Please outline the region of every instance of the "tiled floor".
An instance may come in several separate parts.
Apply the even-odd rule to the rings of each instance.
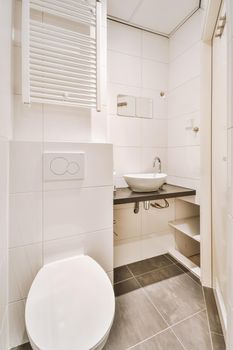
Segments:
[[[115,282],[114,287],[116,298],[116,311],[114,323],[107,343],[104,350],[125,350],[129,349],[140,350],[225,350],[225,345],[220,322],[212,290],[208,288],[202,288],[198,280],[171,257],[168,254],[161,256],[135,263],[115,269],[114,274],[114,278]],[[27,350],[31,349],[29,345],[25,345],[14,350]]]

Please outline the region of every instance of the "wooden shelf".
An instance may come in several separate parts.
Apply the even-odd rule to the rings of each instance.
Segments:
[[[200,276],[201,272],[200,267],[195,264],[191,259],[193,258],[191,257],[189,258],[185,256],[177,250],[175,249],[170,249],[169,252],[170,255],[172,256],[179,262],[183,265],[197,277],[200,279]]]
[[[189,196],[185,197],[181,197],[176,199],[181,200],[195,205],[200,206],[200,205],[197,201],[197,197],[195,196]]]
[[[184,234],[197,241],[200,242],[200,217],[198,216],[194,216],[196,217],[191,217],[177,220],[169,222],[169,225],[177,230],[178,230]]]

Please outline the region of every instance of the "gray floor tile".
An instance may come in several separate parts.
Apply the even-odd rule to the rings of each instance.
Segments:
[[[208,325],[207,315],[205,311],[204,311],[186,320],[173,327],[175,333],[186,349],[191,350],[211,350],[211,343]]]
[[[211,331],[219,334],[223,334],[222,329],[222,328],[219,316],[215,299],[213,291],[211,288],[204,287],[203,289],[204,291],[206,304],[209,321]]]
[[[222,335],[214,334],[216,333],[211,333],[213,345],[213,350],[225,350],[226,348],[224,337]]]
[[[114,284],[114,289],[115,295],[116,297],[130,292],[137,289],[141,288],[141,287],[137,281],[133,278],[130,279],[116,284]]]
[[[172,263],[166,256],[162,255],[160,256],[155,257],[148,259],[147,259],[134,263],[128,265],[129,268],[132,273],[136,276],[140,275],[147,272],[170,265]]]
[[[166,257],[172,261],[180,268],[186,273],[196,282],[200,285],[201,285],[200,279],[197,277],[184,266],[181,264],[169,254],[165,254]]]
[[[26,343],[26,344],[21,345],[17,347],[10,349],[13,350],[32,350],[32,346],[31,348],[30,343]]]
[[[152,284],[157,283],[164,280],[169,279],[178,275],[184,274],[184,272],[175,265],[174,264],[163,268],[149,272],[135,278],[139,281],[140,285],[144,287]]]
[[[170,260],[175,263],[179,262],[168,253],[163,255],[168,258]]]
[[[144,342],[139,345],[135,346],[132,350],[172,350],[184,350],[180,343],[174,334],[169,330],[167,330],[148,340]]]
[[[114,271],[114,283],[116,283],[127,279],[132,277],[132,275],[126,266],[120,266],[122,267],[115,268]]]
[[[151,299],[154,304],[165,319],[171,325],[184,319],[185,318],[190,316],[195,313],[205,309],[205,304],[202,291],[202,288],[185,274],[183,273],[167,279],[158,278],[158,282],[147,286],[144,289]],[[171,267],[167,267],[158,271],[161,275],[162,270],[166,270],[171,269]],[[138,279],[141,284],[141,277]],[[175,269],[173,266],[174,271],[175,273]],[[165,275],[166,271],[164,271]]]
[[[149,302],[141,288],[128,294],[123,295],[116,298],[116,310],[115,317],[108,341],[104,349],[107,350],[124,350],[153,335],[166,328],[166,324],[150,302]]]
[[[193,274],[193,273],[189,271],[187,274],[188,274],[188,276],[192,278],[195,282],[201,286],[202,286],[200,279]]]

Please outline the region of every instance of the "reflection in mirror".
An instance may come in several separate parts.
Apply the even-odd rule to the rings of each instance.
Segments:
[[[153,100],[149,98],[140,97],[136,97],[127,95],[118,95],[117,98],[117,114],[120,116],[132,117],[147,118],[153,118]]]
[[[135,97],[126,95],[118,95],[117,98],[117,114],[121,116],[135,117],[136,113],[136,108]]]
[[[147,118],[153,118],[153,100],[148,98],[139,97],[137,98],[136,99],[136,117]]]

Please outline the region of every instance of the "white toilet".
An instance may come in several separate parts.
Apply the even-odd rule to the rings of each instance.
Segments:
[[[115,310],[115,301],[113,289],[110,281],[107,275],[97,262],[88,256],[81,255],[51,263],[46,265],[39,271],[32,284],[27,298],[25,316],[27,333],[33,350],[101,350],[104,346],[107,340],[113,321]]]

